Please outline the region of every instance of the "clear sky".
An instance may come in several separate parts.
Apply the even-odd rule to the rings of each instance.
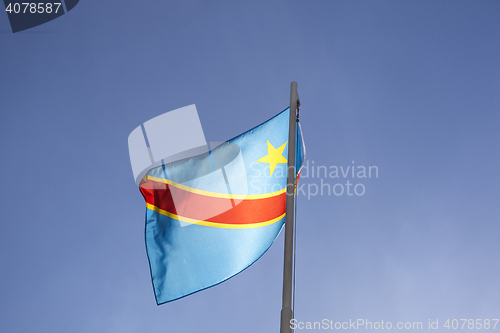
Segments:
[[[207,141],[224,141],[266,120],[289,106],[290,81],[297,81],[301,104],[301,118],[309,166],[341,167],[376,166],[379,174],[370,178],[304,176],[298,204],[296,318],[304,322],[325,319],[342,322],[361,318],[373,322],[419,322],[438,321],[441,332],[446,319],[492,319],[500,317],[500,193],[500,18],[500,1],[118,1],[82,0],[70,13],[41,26],[12,35],[6,14],[0,14],[0,170],[4,180],[0,190],[0,324],[2,332],[218,332],[278,332],[281,304],[283,234],[260,260],[228,282],[162,306],[155,304],[144,241],[144,201],[133,179],[126,138],[141,123],[167,111],[196,103]],[[312,193],[316,186],[342,184],[363,184],[364,195]]]

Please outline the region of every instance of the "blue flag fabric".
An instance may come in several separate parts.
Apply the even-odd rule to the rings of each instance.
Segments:
[[[157,167],[150,170],[140,183],[140,189],[146,201],[146,223],[145,232],[146,246],[157,305],[175,300],[223,282],[248,267],[264,254],[277,237],[284,224],[286,202],[287,148],[289,121],[289,107],[279,114],[262,124],[218,146],[207,153]],[[296,166],[299,171],[305,153],[299,124],[297,125]]]

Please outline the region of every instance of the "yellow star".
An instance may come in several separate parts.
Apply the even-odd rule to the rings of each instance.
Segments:
[[[287,143],[286,141],[283,145],[276,149],[273,146],[269,141],[267,141],[267,145],[268,153],[267,155],[257,160],[259,162],[267,163],[269,164],[270,172],[271,177],[278,163],[287,163],[287,159],[282,155]]]

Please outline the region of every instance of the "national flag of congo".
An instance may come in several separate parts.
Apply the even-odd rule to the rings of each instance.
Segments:
[[[140,190],[146,202],[146,246],[157,304],[168,302],[207,288],[222,282],[242,271],[258,259],[271,245],[278,235],[284,223],[286,200],[286,180],[289,109],[287,108],[270,120],[214,148],[207,153],[157,167],[149,170],[140,183]],[[296,155],[296,166],[302,166],[304,150],[299,129],[297,136]]]

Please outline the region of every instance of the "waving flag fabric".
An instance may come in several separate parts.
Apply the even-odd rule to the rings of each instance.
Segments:
[[[268,121],[214,148],[206,153],[156,167],[148,171],[140,183],[140,190],[146,202],[146,223],[145,238],[153,285],[157,304],[166,303],[218,284],[237,274],[255,262],[271,245],[278,235],[284,223],[286,196],[286,178],[289,107]],[[301,167],[304,151],[299,129],[296,150],[296,166]]]

